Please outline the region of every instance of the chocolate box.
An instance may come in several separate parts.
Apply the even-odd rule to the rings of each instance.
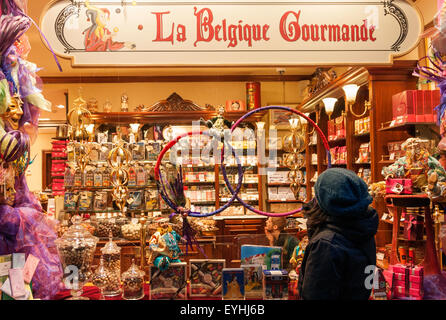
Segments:
[[[433,104],[432,99],[432,95],[431,90],[425,90],[423,91],[424,103],[424,117],[425,122],[434,122],[434,110],[433,110],[435,106]]]
[[[245,291],[245,297],[253,299],[261,299],[263,296],[263,270],[262,265],[258,264],[254,264],[252,265],[241,265],[244,271]]]
[[[187,284],[187,280],[186,269],[187,265],[184,261],[179,263],[172,263],[165,271],[161,271],[154,266],[150,266],[150,300],[168,300],[172,299],[177,300],[182,300],[187,298],[186,288]]]
[[[415,94],[416,100],[415,107],[416,105],[416,122],[423,122],[427,121],[425,119],[424,92],[423,90],[416,90]]]
[[[189,259],[189,266],[190,292],[190,297],[221,297],[222,293],[222,271],[225,267],[225,259]]]
[[[264,291],[263,298],[265,300],[288,300],[288,290],[289,278],[287,270],[263,270],[263,287]]]
[[[401,92],[392,96],[392,108],[393,120],[395,120],[399,123],[412,122],[416,122],[416,90],[408,90]]]
[[[222,272],[222,277],[223,285],[222,296],[223,300],[245,300],[244,276],[244,272],[242,268],[225,268]]]

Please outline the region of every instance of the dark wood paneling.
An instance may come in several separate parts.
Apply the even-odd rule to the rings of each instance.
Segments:
[[[128,83],[151,82],[249,82],[254,81],[261,82],[294,81],[311,80],[311,75],[284,75],[282,76],[276,75],[223,75],[221,76],[86,76],[88,77],[80,76],[77,77],[73,76],[63,76],[59,77],[55,76],[45,76],[41,77],[45,84],[72,83]]]

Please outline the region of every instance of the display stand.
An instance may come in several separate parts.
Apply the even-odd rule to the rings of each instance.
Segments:
[[[431,201],[426,194],[421,194],[419,195],[388,195],[385,197],[386,203],[391,204],[396,208],[396,214],[393,218],[393,224],[392,247],[390,261],[391,265],[399,263],[398,254],[398,236],[402,211],[404,207],[423,207],[425,216],[424,224],[426,233],[425,257],[423,263],[425,275],[441,274],[438,262],[434,238],[433,220],[432,219],[430,207]]]

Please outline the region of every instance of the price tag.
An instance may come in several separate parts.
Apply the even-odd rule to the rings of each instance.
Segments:
[[[381,261],[384,260],[384,253],[380,252],[379,251],[376,255],[376,259]]]
[[[390,128],[391,127],[395,126],[395,120],[392,120],[390,124]]]
[[[391,153],[389,157],[389,160],[394,160],[395,158],[395,153]]]
[[[381,219],[383,220],[387,220],[388,215],[389,214],[385,213],[383,214]]]
[[[137,224],[139,222],[138,219],[139,218],[132,218],[131,221],[132,224]]]

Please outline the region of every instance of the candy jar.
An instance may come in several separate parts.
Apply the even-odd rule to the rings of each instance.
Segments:
[[[121,248],[113,242],[113,236],[111,231],[109,235],[109,240],[106,244],[101,250],[105,269],[107,270],[108,276],[106,280],[106,284],[103,291],[103,296],[115,296],[121,294],[120,285],[120,278],[121,270],[120,266],[121,262]]]
[[[107,270],[104,265],[104,262],[102,257],[101,256],[100,263],[93,276],[92,281],[93,285],[94,285],[100,289],[102,299],[104,299],[104,295],[103,293],[104,289],[106,286],[109,272]]]
[[[130,300],[138,300],[144,298],[144,278],[145,272],[139,269],[137,265],[134,263],[134,259],[132,259],[132,265],[127,271],[122,274],[123,288],[123,299]]]
[[[72,298],[68,298],[71,300],[89,300],[85,297],[81,297],[83,285],[90,279],[91,274],[90,267],[95,251],[98,238],[90,234],[81,224],[82,219],[79,215],[72,218],[73,225],[63,234],[63,236],[55,241],[57,246],[61,261],[64,270],[69,270],[70,272],[65,271],[64,283],[67,288],[71,289]]]

